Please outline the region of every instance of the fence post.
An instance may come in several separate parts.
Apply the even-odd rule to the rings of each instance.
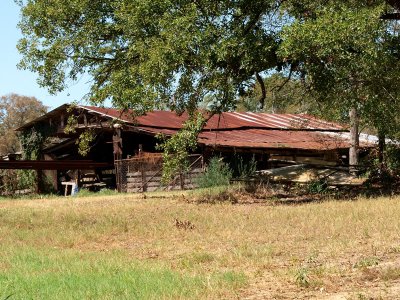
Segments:
[[[117,190],[120,194],[121,191],[120,180],[120,169],[118,165],[119,163],[118,161],[114,161],[115,171],[115,176],[116,180]]]
[[[182,172],[180,172],[180,182],[181,190],[184,190],[184,177]]]
[[[145,167],[144,169],[144,165],[142,162],[141,166],[141,170],[142,184],[142,191],[145,192],[147,191],[146,176]]]

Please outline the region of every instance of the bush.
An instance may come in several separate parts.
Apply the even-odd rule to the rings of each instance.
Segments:
[[[217,157],[213,157],[210,161],[205,172],[197,178],[197,183],[200,188],[205,188],[218,186],[229,185],[230,181],[232,177],[232,171],[227,164],[223,162],[222,158]]]
[[[385,157],[386,155],[386,162],[388,169],[397,174],[400,173],[400,148],[398,145],[394,145],[390,144],[392,145],[387,145],[386,150]]]
[[[255,175],[255,174],[257,170],[257,160],[256,162],[254,154],[250,160],[248,156],[246,157],[241,156],[243,155],[235,154],[233,160],[232,164],[233,168],[233,174],[235,178],[243,179],[247,179]]]
[[[311,181],[308,185],[307,192],[311,194],[323,194],[327,192],[328,192],[328,183],[326,179],[318,179]]]
[[[16,170],[0,170],[0,194],[5,195],[10,195],[14,194],[17,189],[18,191],[19,184],[18,171]]]

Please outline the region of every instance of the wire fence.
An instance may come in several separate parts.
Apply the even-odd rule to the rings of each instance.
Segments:
[[[119,160],[115,161],[117,187],[119,192],[141,192],[163,190],[169,190],[192,189],[196,187],[196,179],[204,170],[204,163],[202,155],[189,155],[189,171],[176,174],[172,180],[167,184],[163,184],[162,179],[163,160],[162,155],[157,153],[153,154],[147,153],[142,156],[128,159]]]

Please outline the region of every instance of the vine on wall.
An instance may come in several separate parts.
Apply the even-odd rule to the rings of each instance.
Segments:
[[[157,150],[163,150],[163,169],[162,180],[164,184],[169,182],[180,172],[188,171],[189,163],[189,152],[194,151],[197,147],[197,138],[199,134],[204,126],[206,121],[200,113],[193,116],[186,122],[181,130],[168,139],[163,135],[156,136],[161,140],[161,143],[157,145]]]
[[[51,126],[43,124],[38,124],[24,131],[19,134],[19,139],[21,144],[22,150],[22,160],[37,160],[41,158],[43,146],[50,135],[54,132],[55,128]],[[18,185],[17,185],[19,189],[31,189],[37,182],[36,174],[34,170],[18,170]]]
[[[76,144],[78,147],[78,153],[83,157],[87,156],[91,149],[93,141],[95,141],[96,137],[96,132],[92,129],[87,129],[81,133],[78,137]],[[69,134],[75,134],[76,132],[76,128],[78,124],[78,118],[77,116],[72,114],[68,117],[66,126],[64,129],[64,133]],[[75,107],[75,105],[71,105],[68,109],[67,112],[71,112]]]

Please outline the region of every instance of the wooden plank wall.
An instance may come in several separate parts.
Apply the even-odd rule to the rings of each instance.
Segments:
[[[127,193],[143,192],[147,192],[164,190],[172,190],[193,189],[197,187],[196,178],[203,173],[203,169],[200,166],[191,170],[187,173],[179,174],[172,182],[172,183],[166,186],[162,184],[162,170],[154,171],[147,171],[145,170],[127,173]]]

